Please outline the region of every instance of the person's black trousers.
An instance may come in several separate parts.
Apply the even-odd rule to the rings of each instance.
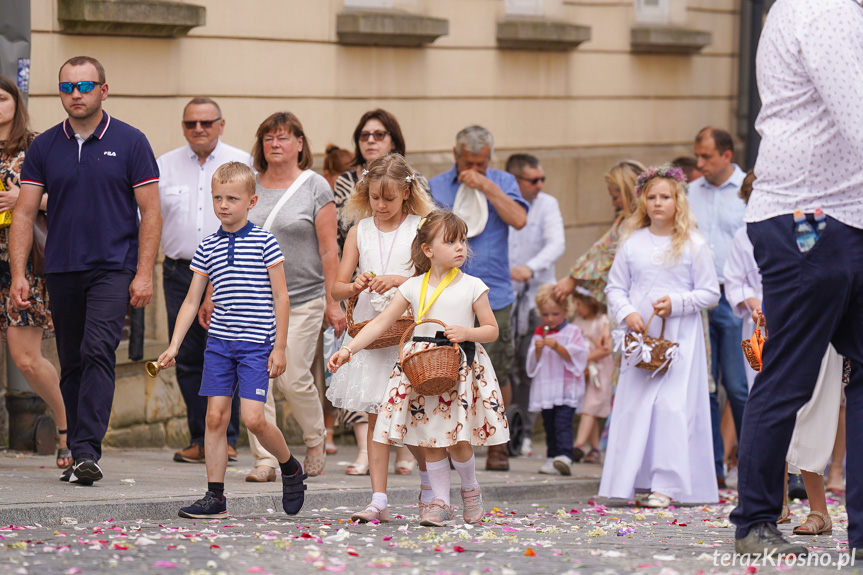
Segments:
[[[792,215],[784,215],[748,225],[747,229],[762,276],[764,292],[763,306],[769,335],[763,353],[763,371],[757,376],[745,410],[739,448],[738,506],[729,517],[737,527],[736,536],[742,539],[756,523],[775,522],[781,511],[783,499],[783,468],[798,410],[811,398],[823,356],[829,342],[852,363],[850,381],[846,389],[847,455],[847,507],[849,519],[849,543],[852,548],[863,548],[863,451],[852,448],[863,436],[863,229],[853,228],[829,217],[826,228],[810,251],[802,254],[796,245]]]
[[[195,319],[188,331],[180,347],[176,360],[176,375],[179,387],[187,409],[187,420],[191,438],[191,443],[203,446],[205,433],[208,398],[199,394],[202,379],[204,356],[207,339],[207,332]],[[168,322],[169,338],[172,338],[180,308],[186,296],[194,274],[189,267],[190,262],[186,260],[176,260],[165,257],[163,264],[163,286]],[[231,417],[227,431],[227,444],[236,447],[239,430],[239,398],[235,397],[232,403]]]
[[[101,456],[101,444],[108,427],[114,395],[116,353],[130,299],[129,287],[135,273],[130,270],[98,270],[46,274],[61,372],[60,385],[67,417],[68,444],[74,458],[88,453],[98,460]]]
[[[547,458],[553,458],[563,454],[573,460],[573,418],[575,414],[575,408],[568,406],[563,405],[541,410],[546,437],[547,451]]]

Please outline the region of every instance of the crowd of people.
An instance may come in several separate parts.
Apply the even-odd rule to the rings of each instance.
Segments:
[[[353,132],[354,153],[329,146],[322,176],[313,171],[312,145],[297,115],[275,112],[259,125],[250,154],[221,142],[226,120],[212,98],[194,98],[184,107],[181,125],[187,144],[156,159],[144,134],[101,110],[109,91],[104,69],[93,57],[73,57],[60,68],[58,89],[68,119],[38,136],[28,130],[26,107],[14,83],[0,77],[1,209],[15,209],[11,227],[0,229],[0,278],[6,302],[1,319],[14,361],[57,416],[62,480],[87,485],[103,478],[99,461],[113,396],[115,355],[127,309],[150,303],[157,248],[164,250],[163,282],[171,343],[158,362],[176,368],[192,442],[173,456],[177,462],[207,463],[207,496],[180,510],[182,517],[203,518],[227,514],[224,467],[235,457],[240,416],[247,428],[255,464],[246,481],[282,481],[285,513],[299,513],[307,479],[323,473],[335,420],[353,427],[360,453],[347,473],[371,476],[372,501],[350,519],[388,522],[387,481],[391,446],[397,448],[395,472],[420,475],[420,523],[439,527],[456,518],[450,495],[450,465],[460,477],[463,521],[473,523],[485,516],[473,448],[485,448],[487,470],[508,470],[510,452],[531,452],[530,435],[512,447],[507,412],[517,388],[529,390],[523,406],[528,431],[540,414],[548,452],[539,473],[569,475],[575,462],[604,463],[599,495],[649,507],[716,502],[736,461],[741,502],[733,514],[738,553],[807,552],[784,539],[775,526],[788,520],[782,465],[802,473],[812,511],[794,533],[817,535],[831,532],[823,474],[830,468],[827,488],[842,496],[845,414],[861,412],[860,276],[863,165],[857,158],[836,167],[830,157],[863,157],[862,122],[853,95],[863,96],[863,73],[840,95],[830,65],[813,71],[781,51],[789,42],[828,61],[840,51],[798,33],[798,20],[830,26],[863,58],[853,22],[863,23],[855,2],[784,0],[770,12],[759,52],[761,154],[749,175],[734,163],[734,140],[726,130],[706,126],[693,138],[693,156],[652,168],[629,158],[610,167],[604,181],[617,216],[609,230],[558,279],[555,269],[566,248],[564,222],[557,199],[543,191],[546,175],[538,158],[523,152],[508,157],[505,171],[491,168],[494,136],[482,126],[468,126],[456,134],[452,169],[427,179],[406,161],[405,139],[395,116],[381,108],[364,113]],[[859,482],[860,456],[848,454],[849,544],[860,553],[863,492]],[[303,432],[306,454],[302,464],[293,456],[276,424],[274,390],[283,394]],[[779,65],[813,86],[799,107],[819,122],[795,123],[785,104],[796,96],[769,71]],[[444,387],[429,373],[437,367],[420,358],[447,357],[458,374]],[[751,368],[740,344],[757,329],[770,332]],[[39,353],[42,336],[55,333],[61,376]],[[859,432],[857,420],[848,416],[848,434]],[[47,211],[47,243],[38,232]],[[815,153],[827,163],[804,166]],[[814,150],[820,133],[832,134]]]

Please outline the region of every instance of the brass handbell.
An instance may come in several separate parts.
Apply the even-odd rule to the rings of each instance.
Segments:
[[[145,363],[145,369],[148,375],[152,378],[156,378],[158,374],[162,368],[160,364],[156,361],[150,361]]]

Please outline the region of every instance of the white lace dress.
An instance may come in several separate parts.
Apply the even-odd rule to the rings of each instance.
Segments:
[[[336,408],[367,413],[378,413],[389,380],[398,357],[397,345],[386,348],[373,350],[363,350],[355,354],[352,360],[333,375],[326,395]],[[410,257],[410,249],[421,217],[408,214],[397,230],[390,232],[379,232],[372,218],[363,219],[358,223],[357,238],[359,254],[359,273],[373,272],[377,275],[399,275],[410,277],[414,272]],[[353,319],[357,323],[376,317],[391,299],[397,287],[383,295],[364,291],[359,296],[354,308]],[[344,345],[350,345],[351,337],[346,335]]]

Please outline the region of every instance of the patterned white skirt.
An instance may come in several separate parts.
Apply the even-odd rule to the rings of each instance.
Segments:
[[[374,441],[398,446],[405,444],[423,447],[443,447],[454,446],[457,442],[466,441],[473,445],[496,445],[506,443],[509,439],[508,421],[503,409],[499,385],[489,356],[480,344],[476,344],[476,353],[470,369],[463,354],[457,387],[446,393],[435,396],[424,396],[415,394],[411,384],[398,363],[393,370],[382,403],[374,434]],[[427,342],[408,342],[405,350],[406,354],[433,346]]]

